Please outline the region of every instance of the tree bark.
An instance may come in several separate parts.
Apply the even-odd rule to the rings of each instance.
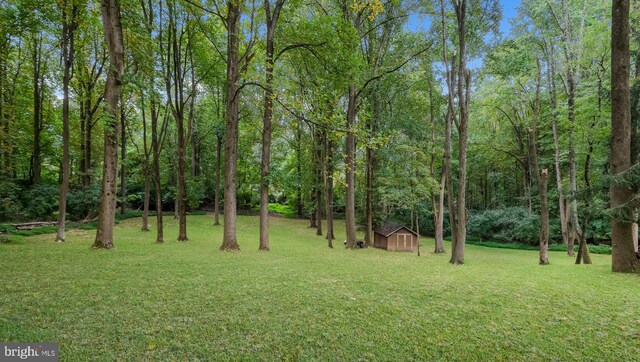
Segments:
[[[323,236],[322,227],[322,196],[323,174],[322,159],[323,161],[323,152],[322,152],[324,140],[323,139],[323,132],[317,128],[316,130],[314,146],[315,150],[315,183],[316,219],[316,236]]]
[[[269,0],[264,0],[264,4],[267,28],[266,39],[265,89],[263,115],[262,151],[261,164],[260,216],[260,241],[259,250],[269,251],[268,218],[269,188],[270,181],[269,179],[270,167],[270,153],[272,133],[273,103],[273,83],[274,57],[274,36],[281,8],[284,4],[284,0],[277,0],[272,14]]]
[[[537,130],[539,125],[540,113],[540,98],[541,76],[541,68],[539,60],[537,60],[537,71],[535,101],[533,105],[533,125],[529,132],[529,153],[531,157],[533,166],[536,176],[536,180],[540,202],[540,217],[539,254],[539,264],[544,265],[549,264],[548,255],[549,223],[549,213],[547,193],[547,169],[540,169],[538,157],[538,144]]]
[[[69,185],[70,176],[69,155],[70,151],[69,128],[69,84],[72,76],[71,71],[73,66],[74,56],[74,35],[77,24],[77,7],[74,2],[71,8],[71,15],[65,1],[63,4],[63,61],[64,65],[63,82],[63,137],[62,182],[60,188],[56,242],[65,242],[65,236],[67,196]]]
[[[296,143],[296,181],[297,179],[296,188],[296,192],[297,214],[298,218],[303,218],[302,192],[302,174],[301,162],[302,153],[301,155],[302,132],[302,127],[299,121],[296,126],[296,137],[295,135]]]
[[[214,191],[215,189],[214,202],[214,225],[220,225],[219,219],[220,209],[220,189],[221,167],[222,138],[220,135],[217,135],[216,148],[216,161],[215,182],[215,186]]]
[[[612,125],[610,162],[612,175],[617,175],[627,170],[630,166],[631,155],[630,144],[631,131],[630,126],[630,83],[629,78],[630,70],[629,29],[629,0],[613,0],[612,11],[611,56],[611,119]],[[612,224],[612,272],[638,272],[640,268],[639,261],[634,249],[632,232],[633,228],[631,223],[613,219]],[[612,184],[610,188],[610,203],[612,208],[618,207],[628,202],[632,196],[632,190],[627,187]]]
[[[331,136],[327,133],[325,141],[325,150],[326,154],[325,161],[326,167],[325,165],[326,201],[327,231],[328,248],[333,248],[332,240],[334,239],[333,226],[333,155],[333,142],[327,138]]]
[[[144,100],[144,90],[141,94],[141,98],[142,108],[141,106],[143,131],[142,138],[143,142],[144,162],[143,166],[144,180],[144,189],[143,210],[141,231],[149,232],[148,224],[148,220],[150,197],[150,152],[148,148],[147,141],[147,123]]]
[[[238,100],[239,62],[238,56],[239,48],[239,38],[240,34],[239,23],[241,15],[241,11],[238,1],[231,0],[227,2],[227,24],[228,28],[227,47],[226,105],[226,123],[224,195],[224,222],[223,241],[220,250],[239,251],[236,234],[237,202],[236,198],[237,174],[238,132]]]
[[[457,216],[456,238],[455,247],[452,251],[451,263],[456,264],[464,264],[464,252],[466,237],[466,226],[467,222],[466,205],[466,186],[467,172],[466,168],[467,160],[468,126],[468,120],[470,96],[471,75],[466,68],[466,45],[465,38],[466,34],[465,23],[467,2],[464,0],[460,1],[454,0],[454,4],[457,20],[459,51],[457,86],[459,110],[460,114],[458,129],[459,164],[458,175],[458,186],[456,212]]]
[[[152,179],[154,184],[156,204],[156,222],[157,224],[156,243],[164,243],[163,234],[163,221],[162,198],[160,171],[160,154],[162,146],[162,142],[161,140],[164,127],[161,128],[160,133],[158,130],[159,111],[157,107],[157,101],[152,97],[150,111],[151,109],[151,119],[152,133],[151,137],[152,143],[153,162],[152,171]],[[166,119],[164,120],[163,126],[166,124]]]
[[[455,56],[450,65],[447,54],[446,41],[447,38],[446,33],[444,2],[441,0],[441,21],[443,28],[442,38],[443,54],[443,61],[445,65],[446,75],[446,80],[448,92],[448,100],[447,111],[445,121],[445,133],[443,169],[445,173],[444,178],[446,180],[447,196],[447,204],[449,212],[452,256],[451,255],[450,262],[454,261],[453,253],[456,248],[458,234],[457,230],[458,226],[456,219],[455,201],[452,174],[451,149],[452,130],[453,120],[455,116],[454,105],[454,79],[456,78],[455,67]]]
[[[115,219],[116,196],[118,165],[118,138],[120,131],[120,126],[118,121],[118,102],[120,95],[124,70],[124,54],[122,28],[120,17],[119,0],[102,0],[101,8],[103,25],[109,56],[110,63],[105,88],[105,94],[106,112],[110,119],[105,123],[104,148],[104,160],[102,186],[96,236],[93,247],[109,249],[114,248],[113,237],[113,231]]]
[[[124,104],[121,94],[120,103],[120,115],[121,143],[121,153],[120,186],[120,195],[121,199],[120,206],[120,213],[122,216],[126,211],[126,169],[125,165],[126,157],[126,117],[124,108],[123,104]]]
[[[346,146],[345,169],[346,193],[345,202],[346,246],[348,248],[356,247],[355,200],[355,136],[356,100],[356,89],[354,84],[350,84],[348,92],[347,127]]]
[[[33,186],[39,185],[41,176],[41,146],[42,114],[43,92],[42,88],[44,84],[44,75],[42,69],[42,39],[40,35],[34,35],[34,41],[32,53],[33,69],[33,96],[34,100],[33,119],[33,151],[31,163],[31,182]],[[67,47],[63,56],[69,57],[70,50],[68,49],[71,39],[67,39],[62,41],[67,43],[62,45]],[[71,31],[68,28],[74,24],[63,25],[63,33]],[[66,97],[68,97],[68,84],[70,79],[63,78],[63,83],[67,81],[67,92]],[[70,71],[68,75],[66,72],[64,77],[70,78]],[[67,124],[68,122],[68,99],[67,101]],[[68,36],[68,34],[63,34],[63,36]],[[65,8],[65,13],[68,11]]]

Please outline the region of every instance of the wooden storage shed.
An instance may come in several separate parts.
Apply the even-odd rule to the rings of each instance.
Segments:
[[[374,247],[392,251],[399,251],[416,252],[418,245],[418,237],[417,233],[404,226],[403,225],[388,221],[381,225],[376,229],[374,231]]]

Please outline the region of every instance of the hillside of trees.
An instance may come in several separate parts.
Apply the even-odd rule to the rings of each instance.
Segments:
[[[540,245],[540,264],[548,263],[547,244],[564,244],[578,262],[590,263],[588,244],[612,244],[614,271],[638,271],[637,234],[640,140],[640,2],[625,0],[521,0],[516,14],[505,21],[499,0],[348,1],[344,0],[266,0],[262,2],[201,0],[0,0],[0,222],[55,221],[58,225],[57,241],[65,241],[65,227],[70,221],[94,223],[97,230],[94,248],[111,248],[117,244],[112,231],[116,213],[142,212],[141,230],[156,233],[157,242],[189,239],[188,212],[211,211],[211,227],[225,228],[220,249],[258,248],[269,251],[268,218],[278,216],[306,218],[331,247],[343,246],[342,240],[333,240],[333,219],[346,219],[346,247],[355,247],[362,232],[365,245],[372,245],[374,227],[386,220],[395,220],[436,238],[435,252],[448,252],[453,264],[463,264],[466,238]],[[252,241],[236,240],[237,213],[260,214],[260,234]],[[179,235],[163,233],[162,215],[179,219]],[[444,250],[444,238],[452,238],[451,250]]]

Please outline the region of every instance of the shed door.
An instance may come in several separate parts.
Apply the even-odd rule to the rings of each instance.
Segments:
[[[397,234],[397,239],[398,243],[397,248],[399,250],[411,250],[412,248],[412,235],[410,234]]]

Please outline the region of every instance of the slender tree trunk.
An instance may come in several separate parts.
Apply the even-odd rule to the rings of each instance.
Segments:
[[[151,101],[151,118],[152,133],[151,137],[152,141],[153,164],[152,169],[152,178],[154,185],[156,204],[156,222],[157,224],[156,243],[164,243],[163,234],[163,221],[162,198],[160,171],[161,135],[162,131],[158,132],[158,125],[159,111],[157,108],[157,102],[153,98]]]
[[[236,199],[237,177],[238,131],[238,100],[239,62],[238,58],[240,33],[239,24],[241,13],[240,5],[235,1],[228,1],[227,24],[228,28],[227,49],[226,105],[226,116],[225,169],[224,196],[224,222],[223,241],[220,250],[239,251],[236,234],[237,203]]]
[[[350,84],[348,91],[347,128],[346,144],[345,171],[346,190],[345,201],[345,218],[347,243],[345,247],[352,248],[356,246],[355,202],[355,136],[356,100],[356,88],[354,84]]]
[[[560,162],[560,154],[558,138],[557,125],[556,120],[552,124],[554,145],[555,153],[555,170],[559,204],[559,211],[563,244],[568,245],[568,230],[566,210],[566,205],[562,189],[562,180]]]
[[[586,192],[587,192],[585,210],[585,216],[583,221],[582,230],[578,236],[579,244],[578,254],[576,258],[576,264],[580,264],[582,261],[585,264],[591,264],[590,252],[587,243],[587,230],[589,222],[590,212],[590,202],[592,197],[591,193],[590,170],[590,164],[593,151],[593,141],[590,136],[588,140],[589,150],[586,157],[585,163],[584,176]],[[595,125],[595,121],[591,125],[592,129]],[[601,87],[599,87],[599,95],[603,93],[600,92]],[[600,109],[600,103],[599,105],[599,111]]]
[[[302,180],[301,157],[302,157],[301,150],[302,134],[302,130],[300,122],[298,122],[296,132],[296,178],[297,182],[296,185],[297,189],[296,193],[297,205],[297,215],[299,219],[303,217],[302,192]]]
[[[611,111],[612,133],[610,160],[612,175],[617,175],[625,171],[630,167],[631,153],[630,146],[631,126],[630,113],[630,83],[629,78],[630,70],[629,29],[629,0],[613,0],[612,11],[611,56]],[[633,228],[631,223],[614,219],[612,223],[612,271],[617,272],[639,272],[640,264],[633,245]],[[626,187],[613,184],[610,189],[611,208],[622,206],[632,198],[632,190]]]
[[[444,244],[444,209],[445,191],[445,187],[447,179],[447,173],[445,164],[443,164],[443,168],[441,173],[441,177],[439,191],[437,211],[435,229],[435,253],[445,253]]]
[[[40,184],[41,170],[41,146],[42,116],[42,90],[44,74],[41,70],[42,61],[42,39],[40,35],[34,35],[34,41],[32,54],[33,66],[33,96],[34,100],[33,119],[33,153],[31,162],[32,166],[31,184],[35,186]],[[65,74],[66,78],[62,80],[67,82],[67,92],[65,97],[68,97],[68,85],[70,74]],[[74,25],[71,24],[67,25],[63,25],[63,32],[69,32],[69,27]],[[66,48],[64,56],[69,57],[70,50]],[[70,39],[67,39],[63,46],[69,47]],[[67,124],[68,122],[68,99],[67,101]],[[62,36],[68,36],[67,33]],[[64,12],[69,11],[65,9]]]
[[[464,264],[464,252],[466,237],[467,214],[466,211],[466,186],[467,172],[466,168],[467,160],[468,126],[468,120],[470,96],[471,76],[466,67],[466,46],[465,39],[466,31],[465,26],[466,10],[467,0],[453,3],[456,12],[458,33],[459,51],[459,56],[457,84],[458,100],[460,116],[458,128],[459,165],[458,174],[458,186],[456,212],[457,214],[457,231],[455,247],[452,251],[451,263],[456,264]]]
[[[577,200],[574,198],[577,190],[577,175],[576,168],[575,145],[575,129],[576,125],[575,118],[575,76],[572,68],[569,65],[567,74],[568,92],[568,101],[569,141],[568,157],[569,169],[569,192],[572,198],[570,203],[569,216],[568,220],[570,221],[571,229],[569,230],[568,249],[568,255],[573,257],[575,238],[577,237],[579,228],[577,210]]]
[[[120,195],[121,199],[120,206],[120,214],[124,214],[126,211],[126,170],[125,166],[126,156],[126,117],[123,104],[122,96],[121,94],[120,103],[120,118],[121,126],[120,124],[121,134],[121,158],[120,181]]]
[[[110,61],[105,90],[106,113],[111,119],[105,123],[104,148],[104,160],[102,184],[96,236],[93,247],[109,249],[114,247],[113,238],[113,232],[115,216],[118,162],[118,137],[121,130],[118,120],[118,102],[120,95],[124,70],[124,54],[122,28],[120,17],[119,0],[102,0],[102,18],[104,30]]]
[[[541,221],[540,225],[539,246],[539,264],[544,265],[549,264],[548,255],[549,223],[549,213],[547,193],[547,169],[540,169],[538,157],[538,144],[537,130],[539,125],[540,113],[540,98],[541,76],[541,68],[539,60],[537,62],[536,97],[533,106],[533,125],[529,132],[529,152],[532,162],[534,171],[536,176],[536,180],[540,202],[540,217]]]
[[[329,248],[333,248],[332,240],[335,239],[333,231],[333,155],[333,142],[327,138],[331,136],[328,135],[327,133],[325,141],[326,149],[325,147],[326,156],[325,160],[326,168],[325,176],[326,184],[326,204],[327,226],[327,239]]]
[[[184,131],[184,124],[183,119],[176,118],[176,122],[178,142],[177,183],[177,212],[179,223],[179,234],[177,240],[180,241],[188,241],[187,233],[186,212],[186,175],[185,177],[186,169],[186,143]]]
[[[216,162],[215,181],[215,185],[214,189],[215,193],[214,198],[214,225],[220,225],[219,221],[220,207],[219,209],[220,203],[220,189],[221,167],[221,163],[222,141],[222,137],[218,135],[216,145]]]
[[[366,192],[365,209],[366,226],[365,227],[365,243],[368,247],[373,245],[374,204],[374,184],[375,162],[375,150],[371,145],[367,145],[365,153],[366,157],[366,183],[365,188]],[[379,95],[379,89],[376,85],[373,90],[372,98],[373,108],[373,117],[367,120],[368,131],[372,138],[377,130],[377,126],[376,124],[380,118],[381,113]]]
[[[443,59],[446,72],[446,80],[448,92],[448,103],[445,124],[445,135],[444,150],[443,171],[445,174],[447,193],[447,203],[449,214],[452,250],[452,254],[450,262],[454,262],[454,251],[456,250],[458,233],[457,231],[458,227],[454,200],[455,200],[454,194],[452,173],[451,150],[452,128],[455,115],[454,106],[454,79],[456,78],[455,69],[456,62],[454,57],[450,66],[447,54],[447,47],[446,42],[447,38],[446,31],[444,1],[440,0],[441,18],[441,23],[443,28],[442,37]]]
[[[148,149],[147,142],[147,124],[144,100],[144,92],[141,96],[142,102],[142,119],[143,133],[142,137],[143,141],[144,161],[143,167],[144,177],[144,191],[143,210],[141,231],[149,232],[148,224],[148,220],[150,197],[150,153]]]
[[[323,153],[322,151],[324,142],[323,137],[323,132],[320,130],[316,130],[315,141],[315,179],[314,181],[316,185],[315,187],[316,211],[316,220],[317,226],[316,235],[321,236],[323,235],[322,226],[322,195],[323,173],[323,168],[322,163],[323,157]]]
[[[69,133],[69,86],[74,58],[74,34],[76,27],[77,6],[74,3],[71,8],[71,15],[65,1],[63,5],[63,61],[64,65],[63,84],[63,152],[62,169],[63,173],[62,182],[60,186],[57,230],[56,239],[57,242],[65,242],[66,213],[67,196],[69,185],[70,174],[69,157],[70,148]]]
[[[260,207],[260,241],[259,250],[263,250],[268,251],[270,247],[268,230],[269,218],[268,214],[269,192],[270,154],[272,131],[273,107],[273,81],[274,59],[274,35],[280,12],[285,0],[278,0],[272,14],[269,0],[264,0],[267,27],[266,42],[265,92],[264,99],[263,120],[261,174]]]

